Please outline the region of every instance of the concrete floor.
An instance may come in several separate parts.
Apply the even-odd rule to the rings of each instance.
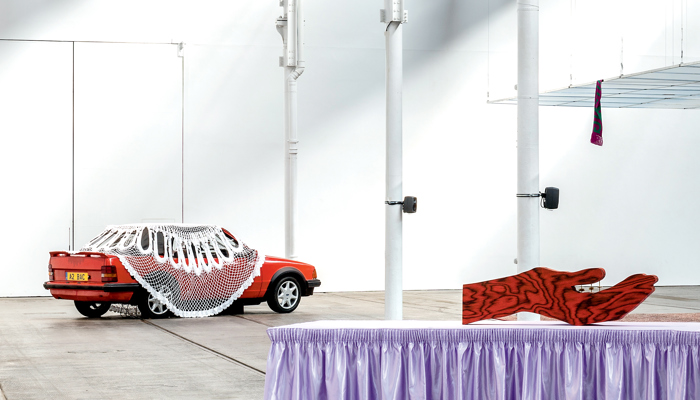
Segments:
[[[292,314],[276,314],[264,305],[246,307],[245,314],[198,319],[174,318],[148,321],[126,318],[111,312],[99,319],[87,319],[78,314],[72,302],[47,298],[0,298],[0,400],[35,399],[173,399],[181,398],[232,399],[262,399],[269,342],[265,332],[268,327],[325,319],[383,319],[383,292],[344,292],[340,293],[320,293],[302,300],[300,307]],[[461,292],[457,290],[446,291],[411,291],[404,294],[404,319],[427,320],[461,320]],[[661,287],[634,312],[653,314],[700,313],[700,287]]]

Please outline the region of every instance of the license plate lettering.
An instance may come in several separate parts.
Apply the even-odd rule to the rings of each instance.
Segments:
[[[88,281],[89,276],[87,272],[66,272],[66,280],[71,281]]]

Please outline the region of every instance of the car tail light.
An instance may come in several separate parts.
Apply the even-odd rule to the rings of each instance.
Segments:
[[[317,279],[317,273],[315,267],[312,271],[312,279]]]
[[[114,266],[109,265],[107,266],[102,266],[101,271],[101,278],[102,282],[116,282],[117,280],[116,267]]]
[[[48,270],[49,280],[52,281],[54,280],[54,274],[53,269],[51,264],[48,265]]]

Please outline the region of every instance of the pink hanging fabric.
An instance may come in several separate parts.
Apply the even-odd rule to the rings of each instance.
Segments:
[[[590,142],[595,145],[602,146],[603,144],[602,130],[603,130],[602,122],[601,103],[601,84],[604,80],[598,80],[596,84],[595,100],[594,109],[594,118],[593,129]]]

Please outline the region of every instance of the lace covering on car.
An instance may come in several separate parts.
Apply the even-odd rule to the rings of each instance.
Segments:
[[[221,228],[213,225],[155,224],[128,225],[110,226],[86,245],[80,251],[97,252],[117,256],[129,273],[149,292],[168,307],[171,312],[180,317],[204,317],[218,314],[229,306],[252,284],[254,278],[260,274],[260,269],[264,261],[264,256],[240,242]]]

